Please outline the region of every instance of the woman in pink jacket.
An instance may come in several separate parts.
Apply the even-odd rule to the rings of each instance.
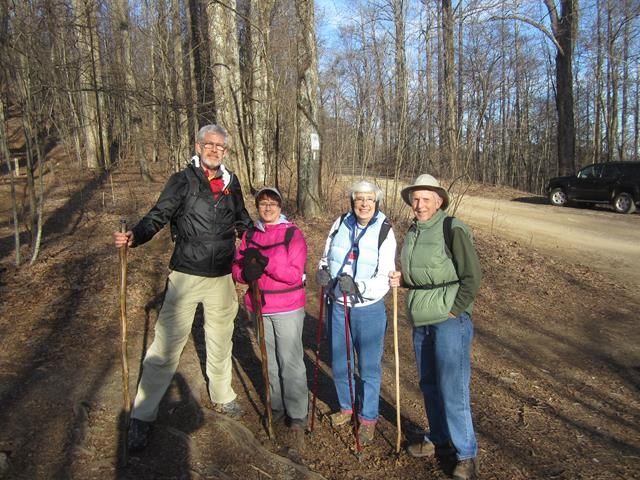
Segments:
[[[233,278],[236,282],[249,284],[256,280],[261,293],[271,399],[271,407],[274,420],[284,419],[285,415],[289,418],[289,424],[292,429],[304,431],[308,413],[308,394],[306,370],[303,358],[302,334],[305,312],[304,270],[307,256],[307,246],[302,232],[281,213],[282,198],[277,188],[265,187],[255,195],[259,219],[243,236],[232,267]],[[251,293],[249,289],[244,298],[247,311],[253,314],[254,310]]]

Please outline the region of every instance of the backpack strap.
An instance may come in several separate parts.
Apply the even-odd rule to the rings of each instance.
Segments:
[[[275,247],[280,245],[284,245],[288,251],[288,247],[295,233],[296,228],[293,224],[286,229],[284,238],[282,242],[269,245],[262,245],[257,243],[252,240],[255,233],[255,226],[249,228],[246,232],[246,240],[245,244],[248,246],[252,243],[262,249],[267,249]]]
[[[295,226],[290,226],[292,227],[288,227],[285,233],[284,242],[285,247],[288,249],[290,243],[294,234],[295,234]]]
[[[443,232],[446,250],[446,252],[449,258],[453,258],[453,252],[452,247],[453,241],[452,224],[455,217],[447,216],[443,222]]]
[[[182,210],[179,216],[187,216],[193,207],[198,197],[199,191],[199,180],[189,167],[184,170],[187,181],[187,193],[183,201]],[[175,241],[178,235],[177,224],[176,226],[175,215],[170,224],[172,241]]]
[[[255,226],[253,226],[246,230],[246,245],[248,246],[252,241],[253,236],[255,232]]]
[[[385,217],[382,224],[379,232],[378,243],[378,249],[379,249],[386,239],[390,230],[391,230],[392,226],[388,219]]]
[[[448,286],[460,283],[460,280],[455,280],[453,281],[445,282],[438,284],[432,284],[416,286],[407,286],[408,289],[415,290],[431,290]]]
[[[338,225],[335,230],[330,233],[329,237],[333,240],[333,239],[336,235],[337,234],[340,227],[344,221],[348,213],[343,213],[340,218]]]
[[[198,196],[200,188],[199,187],[200,181],[193,172],[188,169],[186,173],[188,180],[188,186],[189,184],[186,200],[185,198],[184,205],[182,215],[185,216],[190,212],[194,205]]]
[[[453,221],[456,217],[448,216],[443,220],[443,232],[445,244],[445,250],[448,256],[452,261],[457,274],[458,271],[458,267],[456,259],[453,254]]]
[[[385,217],[379,231],[378,242],[378,259],[375,270],[373,276],[377,276],[379,264],[380,248],[386,239],[392,227],[391,223],[389,222],[388,218]]]

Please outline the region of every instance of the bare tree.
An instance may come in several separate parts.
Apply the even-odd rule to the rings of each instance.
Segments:
[[[81,95],[80,102],[82,114],[81,123],[84,130],[84,139],[85,153],[88,169],[98,170],[106,166],[107,161],[105,139],[103,133],[102,108],[103,104],[101,90],[98,85],[100,78],[100,50],[97,35],[97,29],[96,6],[94,0],[73,0],[77,28],[76,32],[78,49],[80,54],[80,81]]]
[[[300,211],[303,215],[314,216],[320,214],[320,178],[318,152],[312,151],[312,135],[319,135],[318,119],[319,115],[318,109],[319,83],[318,63],[316,47],[314,12],[314,0],[296,0],[296,8],[299,25],[297,41],[298,51],[297,63],[298,67],[297,102],[297,132],[298,174],[297,203]]]
[[[444,130],[445,150],[444,154],[445,162],[454,178],[457,174],[458,136],[456,98],[455,73],[454,46],[454,12],[452,7],[451,0],[442,0],[442,42],[444,55],[442,60],[443,74],[444,106]]]
[[[6,125],[3,100],[0,96],[0,152],[5,159],[6,164],[10,179],[10,188],[12,208],[12,217],[14,228],[15,263],[16,267],[21,264],[20,243],[20,230],[18,214],[16,193],[13,169],[11,163],[11,157],[8,146]]]
[[[269,49],[270,21],[274,5],[274,0],[250,0],[250,20],[249,31],[251,60],[250,65],[250,93],[248,100],[251,129],[252,150],[251,165],[251,179],[252,185],[260,186],[267,183],[267,168],[272,142],[272,118],[272,76],[268,53]]]
[[[408,84],[405,48],[405,24],[406,6],[404,0],[392,0],[392,7],[395,31],[395,82],[396,86],[395,93],[396,144],[395,167],[394,180],[395,190],[393,193],[393,199],[397,201],[400,175],[403,170],[407,154],[408,98]],[[393,205],[395,208],[395,201]]]
[[[174,151],[174,163],[176,170],[181,169],[186,161],[190,156],[191,146],[191,138],[189,126],[188,112],[189,106],[187,91],[189,72],[190,63],[184,52],[183,44],[187,42],[183,34],[184,28],[179,0],[171,0],[171,23],[172,27],[171,40],[172,56],[174,60],[171,70],[172,76],[172,89],[173,106],[171,118],[176,139]]]
[[[228,147],[229,151],[228,157],[241,181],[245,187],[249,185],[248,174],[248,149],[246,132],[243,122],[243,96],[239,60],[238,34],[236,16],[236,0],[228,0],[224,2],[218,1],[212,1],[207,4],[206,11],[208,19],[209,49],[213,79],[216,107],[216,122],[226,128],[230,134]]]
[[[556,105],[558,116],[558,132],[557,136],[558,156],[558,170],[561,175],[569,174],[575,171],[575,134],[573,88],[573,66],[572,59],[575,38],[577,6],[578,0],[560,0],[560,13],[554,0],[543,0],[549,13],[552,30],[557,50],[556,59]]]

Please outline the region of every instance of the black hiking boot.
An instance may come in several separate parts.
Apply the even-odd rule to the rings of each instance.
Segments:
[[[130,422],[127,440],[129,452],[135,452],[143,450],[148,445],[148,438],[151,430],[152,424],[151,422],[147,422],[134,418],[132,418]]]

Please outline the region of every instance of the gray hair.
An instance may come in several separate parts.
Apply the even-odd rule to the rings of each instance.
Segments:
[[[350,197],[352,201],[355,200],[356,193],[375,193],[375,202],[380,202],[384,195],[382,190],[376,185],[370,182],[362,180],[355,183],[350,187],[349,192]]]
[[[196,139],[196,143],[203,143],[204,137],[208,134],[212,134],[222,136],[224,139],[224,144],[226,145],[228,135],[226,130],[222,127],[218,125],[214,124],[209,124],[200,128],[197,134]]]

